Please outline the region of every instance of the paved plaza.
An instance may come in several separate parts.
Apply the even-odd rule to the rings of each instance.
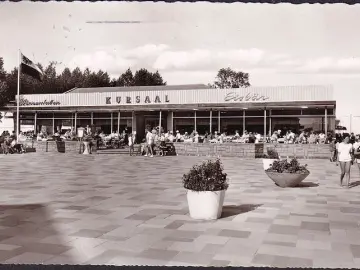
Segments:
[[[263,171],[261,160],[221,159],[230,179],[230,186],[225,199],[223,217],[216,221],[194,221],[189,218],[185,193],[180,178],[194,164],[206,159],[205,157],[158,157],[152,158],[111,155],[94,155],[88,156],[53,153],[30,153],[23,155],[0,155],[0,263],[82,264],[196,266],[262,266],[295,267],[360,267],[360,185],[360,173],[356,167],[352,166],[352,180],[356,186],[348,190],[339,187],[339,167],[325,160],[307,160],[311,173],[302,187],[285,189],[276,187]]]

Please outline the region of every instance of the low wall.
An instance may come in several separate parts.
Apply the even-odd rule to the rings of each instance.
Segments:
[[[276,144],[278,145],[270,144],[246,144],[230,143],[216,144],[174,143],[177,155],[198,156],[211,156],[230,157],[253,158],[260,158],[267,152],[267,148],[275,149],[281,157],[295,157],[302,159],[326,159],[330,158],[330,149],[329,145],[321,144]]]
[[[33,143],[31,142],[25,142],[25,144],[29,146],[33,145],[33,146],[36,150],[36,152],[51,152],[70,153],[79,153],[80,145],[81,144],[77,141],[69,141],[61,142],[49,141],[45,142],[41,141],[34,141]],[[83,150],[83,145],[82,147],[82,152]]]
[[[245,158],[261,158],[263,154],[267,152],[267,148],[275,149],[281,157],[295,157],[302,159],[326,159],[330,158],[330,149],[329,145],[323,144],[276,144],[278,145],[270,144],[250,144],[228,143],[219,144],[201,143],[174,143],[175,148],[177,155],[192,156],[236,157]],[[28,147],[32,147],[36,149],[36,152],[50,152],[73,153],[79,153],[79,149],[80,145],[78,141],[73,141],[57,142],[53,141],[43,142],[34,141],[25,143]],[[92,152],[96,152],[95,148]]]

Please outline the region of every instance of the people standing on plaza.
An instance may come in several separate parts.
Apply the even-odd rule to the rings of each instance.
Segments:
[[[130,156],[133,156],[134,152],[135,136],[134,131],[133,133],[129,133],[128,135],[128,139],[129,151]]]
[[[146,152],[145,156],[153,157],[153,148],[155,141],[155,134],[151,132],[150,131],[149,129],[146,136],[147,150],[147,154]]]
[[[360,135],[357,135],[355,141],[354,145],[353,143],[354,155],[355,161],[358,167],[360,173]]]
[[[340,186],[344,187],[349,188],[350,184],[350,171],[353,160],[353,146],[350,142],[350,135],[349,137],[348,135],[344,137],[343,142],[339,143],[337,148],[338,154],[338,160],[340,164],[341,171],[340,182]],[[343,181],[345,177],[345,186],[343,185]]]
[[[329,145],[330,149],[330,162],[336,162],[337,158],[337,153],[336,138],[333,138]]]

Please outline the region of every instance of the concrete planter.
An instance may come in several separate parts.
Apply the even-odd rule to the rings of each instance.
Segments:
[[[273,180],[275,184],[283,188],[290,187],[295,187],[299,185],[303,180],[307,178],[307,177],[310,173],[301,174],[293,173],[284,173],[270,172],[266,172],[269,178]]]
[[[196,192],[198,191],[187,190],[187,199],[188,203],[189,211],[191,218],[199,220],[213,220],[217,219],[221,217],[222,211],[225,195],[226,190],[216,191],[204,191]]]

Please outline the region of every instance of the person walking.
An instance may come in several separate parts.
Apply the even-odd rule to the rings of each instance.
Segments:
[[[146,136],[147,148],[147,154],[146,152],[145,156],[153,157],[153,149],[155,138],[155,134],[153,134],[149,129]]]
[[[134,152],[134,147],[135,141],[134,136],[135,138],[135,134],[131,133],[129,133],[128,138],[129,152],[130,156],[133,156]]]
[[[349,188],[350,184],[350,172],[351,166],[353,162],[353,146],[350,142],[350,136],[345,136],[343,140],[344,141],[339,144],[337,149],[338,153],[338,160],[340,164],[341,171],[340,182],[340,186],[343,187]],[[343,186],[343,181],[345,177],[346,184],[344,185]]]
[[[332,138],[330,144],[329,143],[330,151],[330,162],[336,162],[337,158],[336,142],[336,138]]]
[[[360,135],[357,135],[355,141],[357,141],[353,144],[354,154],[355,161],[357,164],[359,171],[360,173]]]

